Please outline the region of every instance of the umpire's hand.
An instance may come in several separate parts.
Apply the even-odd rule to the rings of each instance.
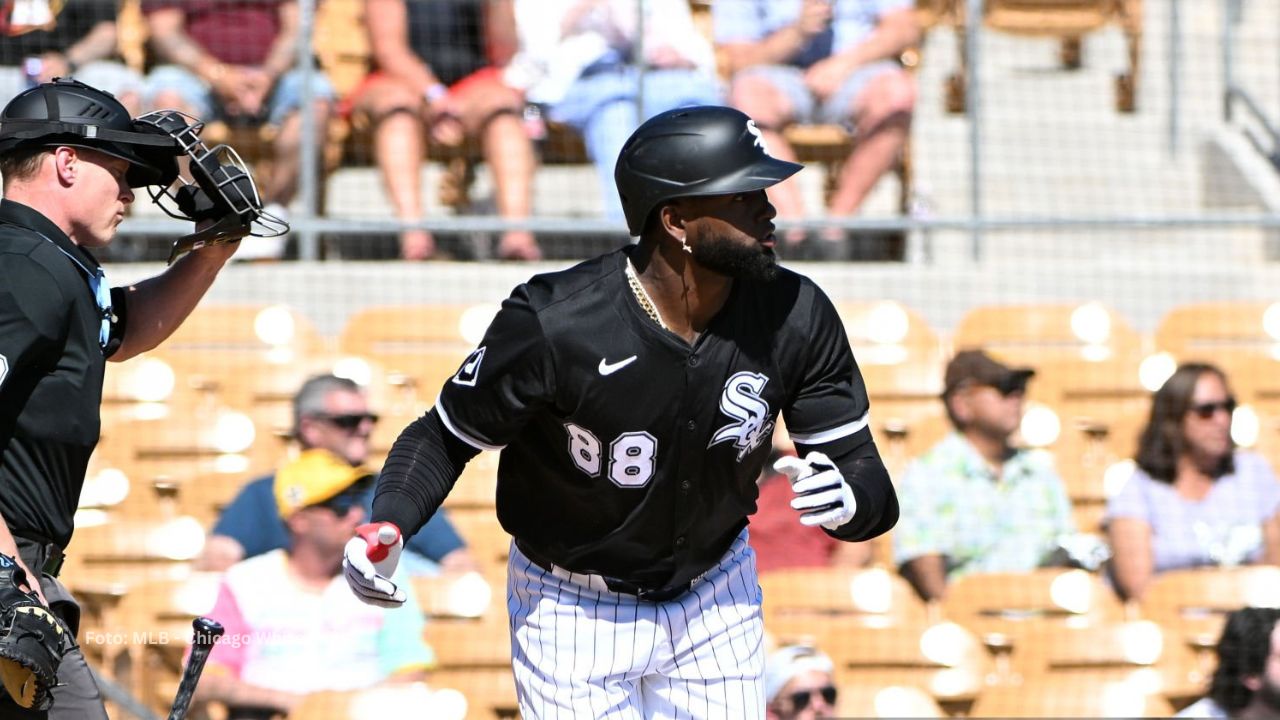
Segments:
[[[402,534],[396,525],[386,522],[364,524],[356,529],[357,535],[345,545],[343,565],[345,576],[351,588],[358,598],[367,604],[391,608],[399,607],[406,601],[406,595],[389,578],[394,574],[403,545]]]
[[[791,456],[784,456],[775,462],[774,469],[789,476],[796,497],[790,502],[793,508],[802,512],[800,522],[807,526],[821,526],[833,531],[853,518],[856,511],[856,499],[837,466],[824,453],[811,452],[803,459]]]

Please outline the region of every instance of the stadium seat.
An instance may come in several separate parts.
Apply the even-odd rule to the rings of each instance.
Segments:
[[[947,351],[938,333],[913,309],[893,301],[841,302],[836,304],[865,383],[872,406],[872,428],[887,463],[895,470],[945,434],[944,410],[940,398]]]
[[[469,306],[426,304],[370,307],[356,311],[349,316],[339,336],[339,347],[342,352],[369,358],[379,363],[389,374],[402,376],[413,385],[419,396],[429,402],[433,401],[443,383],[456,372],[461,363],[479,343],[485,330],[499,308],[496,304],[484,303]]]
[[[1107,501],[1131,474],[1132,458],[1136,451],[1139,434],[1147,419],[1147,410],[1108,416],[1105,422],[1096,422],[1079,419],[1065,422],[1058,440],[1051,448],[1057,468],[1078,519],[1077,526],[1081,532],[1098,532]],[[1087,522],[1079,522],[1079,518],[1090,518]]]
[[[1246,301],[1242,300],[1193,303],[1177,306],[1167,311],[1158,322],[1155,332],[1156,349],[1173,354],[1180,361],[1213,359],[1228,355],[1251,355],[1274,358],[1280,356],[1280,304],[1262,301]]]
[[[1280,304],[1258,301],[1221,301],[1189,304],[1172,308],[1161,319],[1155,332],[1156,350],[1168,353],[1179,362],[1209,362],[1221,368],[1227,375],[1233,391],[1242,404],[1249,405],[1260,421],[1257,447],[1273,461],[1280,458],[1280,315]]]
[[[492,508],[476,508],[456,507],[449,510],[449,518],[451,523],[466,542],[474,556],[480,564],[482,572],[489,578],[505,578],[507,560],[510,550],[511,538],[501,526]]]
[[[795,153],[797,161],[804,163],[818,163],[824,167],[825,177],[823,197],[826,202],[836,190],[844,163],[854,148],[856,141],[849,129],[837,124],[793,124],[784,129],[783,135]],[[910,210],[911,182],[910,144],[908,140],[892,170],[899,180],[898,209],[904,215]],[[909,57],[916,57],[912,51]]]
[[[239,409],[248,409],[253,403],[254,395],[263,385],[280,376],[291,377],[294,369],[327,352],[327,343],[305,316],[288,306],[263,304],[225,305],[199,305],[181,326],[153,355],[171,366],[176,382],[212,395],[222,404]]]
[[[794,568],[773,570],[762,574],[759,578],[767,626],[773,618],[854,618],[877,624],[920,623],[927,618],[926,607],[908,583],[900,576],[881,568],[855,569],[833,567],[829,568]]]
[[[872,718],[942,718],[947,716],[935,699],[919,687],[902,685],[844,684],[838,687],[837,711],[841,717]]]
[[[1280,607],[1280,568],[1267,565],[1255,565],[1226,568],[1205,567],[1169,571],[1156,575],[1143,595],[1139,608],[1142,617],[1155,622],[1164,628],[1169,639],[1194,650],[1205,673],[1210,672],[1215,661],[1213,650],[1224,626],[1227,613],[1245,607]]]
[[[1148,690],[1179,701],[1193,698],[1203,692],[1207,678],[1191,649],[1180,643],[1156,623],[1145,620],[1136,620],[1076,625],[1065,623],[1036,623],[1022,634],[1012,653],[1008,680],[1015,683],[1046,676],[1061,676],[1064,682],[1071,678],[1096,678],[1139,683]]]
[[[967,630],[952,622],[911,622],[895,624],[869,623],[858,617],[828,618],[809,616],[776,617],[766,623],[766,631],[778,645],[800,642],[813,645],[829,655],[836,667],[834,675],[839,685],[851,684],[876,686],[905,685],[921,688],[945,707],[962,709],[978,695],[987,681],[991,666],[990,658],[979,640]]]
[[[210,474],[228,475],[245,478],[271,471],[285,455],[286,447],[281,438],[266,433],[245,413],[221,407],[197,414],[180,413],[159,420],[132,420],[120,423],[104,433],[99,447],[127,473],[131,482],[146,487],[159,478],[177,479]]]
[[[972,308],[960,320],[952,336],[954,349],[982,348],[1007,362],[1034,366],[1049,360],[1082,359],[1096,362],[1111,358],[1140,356],[1144,348],[1141,337],[1124,318],[1100,303],[1091,302],[1080,304],[1057,303],[988,305]]]
[[[1121,619],[1124,614],[1123,606],[1113,591],[1097,576],[1078,569],[1042,568],[1024,573],[976,573],[963,576],[949,583],[942,607],[943,616],[963,625],[978,634],[1016,632],[1018,626],[1033,620],[1056,620],[1087,624]]]
[[[963,626],[980,638],[995,658],[997,676],[1003,680],[1011,676],[1010,654],[1018,654],[1043,625],[1087,625],[1120,620],[1124,617],[1123,607],[1115,595],[1098,577],[1081,570],[1045,568],[1026,573],[987,573],[966,575],[949,584],[942,606],[942,616]]]
[[[475,711],[467,717],[489,717],[515,714],[516,702],[514,682],[512,678],[510,629],[505,614],[500,618],[489,618],[478,620],[437,620],[428,622],[423,637],[435,652],[437,663],[431,674],[432,687],[453,688],[464,694],[470,707]]]
[[[1063,65],[1069,68],[1080,67],[1081,37],[1112,23],[1117,24],[1125,34],[1127,54],[1127,69],[1115,78],[1115,109],[1120,112],[1130,113],[1135,112],[1142,39],[1142,0],[985,0],[983,26],[1001,33],[1056,38],[1062,43],[1061,57]],[[948,111],[955,113],[964,112],[966,106],[967,74],[965,47],[965,0],[959,0],[954,4],[957,41],[958,69],[947,80],[946,106]]]
[[[991,686],[985,689],[971,708],[973,717],[1068,718],[1170,717],[1173,713],[1173,706],[1157,693],[1145,689],[1140,683],[1072,676],[1035,678],[1020,685]]]
[[[505,618],[505,606],[501,587],[495,588],[492,583],[477,572],[460,573],[448,573],[432,576],[420,576],[412,578],[411,582],[418,602],[429,619],[445,618],[450,619],[488,618],[492,619]]]
[[[309,694],[288,715],[289,720],[360,720],[401,716],[409,708],[422,717],[439,718],[443,720],[460,720],[464,717],[488,718],[493,716],[474,712],[470,703],[450,691],[440,692],[441,688],[434,681],[429,684],[419,683],[389,683],[367,689],[344,691],[326,691]]]
[[[955,350],[981,348],[1009,365],[1033,367],[1038,373],[1028,387],[1028,399],[1050,405],[1063,415],[1061,422],[1106,422],[1109,417],[1145,407],[1150,394],[1139,381],[1139,369],[1146,354],[1145,340],[1125,319],[1098,302],[1080,304],[1059,303],[991,305],[973,308],[961,318],[952,336]]]

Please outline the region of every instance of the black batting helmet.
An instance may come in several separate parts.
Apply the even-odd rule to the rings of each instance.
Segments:
[[[777,159],[767,153],[759,130],[748,116],[735,109],[719,106],[694,106],[663,112],[643,123],[625,143],[619,155],[614,174],[629,231],[634,237],[640,234],[650,213],[663,202],[679,197],[728,194],[763,189],[786,179],[801,169],[802,165]]]
[[[0,155],[24,148],[50,147],[63,145],[90,148],[128,161],[131,165],[125,178],[131,187],[171,184],[177,177],[176,155],[181,151],[175,139],[153,127],[137,123],[115,96],[72,79],[59,78],[19,93],[0,112]]]

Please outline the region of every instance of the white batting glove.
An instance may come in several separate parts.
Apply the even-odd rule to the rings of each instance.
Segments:
[[[406,601],[406,594],[389,579],[395,572],[403,545],[403,540],[400,530],[394,524],[387,522],[363,524],[356,529],[357,535],[345,545],[343,565],[345,576],[352,590],[358,598],[367,604],[389,608],[399,607]]]
[[[811,452],[803,459],[786,455],[775,462],[774,470],[788,475],[796,496],[790,503],[793,508],[802,512],[800,522],[807,526],[820,526],[832,530],[839,528],[854,517],[856,510],[856,499],[838,468],[824,453]]]

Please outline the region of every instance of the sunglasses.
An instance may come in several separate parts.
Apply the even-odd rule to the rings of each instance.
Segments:
[[[1233,413],[1237,406],[1236,400],[1230,397],[1225,400],[1217,402],[1204,403],[1193,405],[1189,408],[1189,412],[1194,413],[1198,418],[1206,420],[1210,419],[1220,410],[1225,411],[1229,416]]]
[[[379,419],[379,415],[374,413],[355,413],[351,414],[317,414],[312,417],[329,423],[343,430],[352,431],[358,429],[363,422],[377,423]]]
[[[834,706],[837,699],[837,689],[832,685],[827,685],[820,688],[816,688],[792,693],[788,696],[792,705],[793,711],[797,712],[802,711],[809,706],[813,695],[820,694],[827,706]]]

